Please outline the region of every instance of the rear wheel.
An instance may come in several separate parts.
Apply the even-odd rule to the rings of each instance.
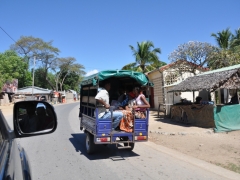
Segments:
[[[86,149],[88,154],[92,154],[94,151],[95,143],[94,145],[93,135],[87,132],[86,135]]]
[[[124,143],[124,146],[128,146],[129,144],[130,148],[128,148],[125,150],[132,151],[134,149],[134,145],[136,144],[133,143]]]
[[[131,151],[134,149],[134,145],[136,144],[132,143],[123,143],[125,147],[126,146],[130,146],[130,148],[126,148],[126,150]],[[121,137],[121,139],[120,137],[121,141],[128,141],[128,137]]]

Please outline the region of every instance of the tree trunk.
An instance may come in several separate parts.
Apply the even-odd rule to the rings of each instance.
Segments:
[[[62,86],[65,79],[68,74],[67,72],[66,74],[63,78],[61,83],[60,81],[60,87],[62,92]]]
[[[47,77],[45,78],[48,83],[51,87],[53,90],[54,88],[54,86],[53,85]]]

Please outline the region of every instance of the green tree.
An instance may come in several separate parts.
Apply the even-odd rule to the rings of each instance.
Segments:
[[[229,49],[233,47],[233,38],[234,38],[232,33],[228,27],[226,30],[223,30],[220,32],[215,33],[217,34],[213,33],[212,32],[211,36],[214,37],[219,47],[219,48],[224,49],[224,50]]]
[[[235,34],[233,36],[232,40],[232,44],[233,48],[232,48],[234,52],[239,52],[240,50],[240,28],[236,30],[235,29]]]
[[[213,52],[209,58],[208,64],[209,68],[213,70],[213,69],[217,69],[234,65],[239,64],[240,64],[240,54],[239,52],[235,52],[230,50],[220,50],[216,52]]]
[[[211,36],[215,37],[216,40],[219,47],[219,48],[217,51],[213,52],[209,58],[209,62],[208,64],[211,69],[218,69],[224,67],[226,67],[238,64],[240,63],[240,29],[236,30],[234,35],[233,35],[228,27],[227,29],[217,33],[217,34],[212,33]]]
[[[123,67],[122,70],[130,70],[142,72],[147,72],[153,70],[157,68],[156,66],[159,66],[157,67],[167,64],[165,63],[160,61],[158,56],[161,52],[160,48],[154,48],[154,46],[153,42],[149,41],[144,41],[140,43],[138,41],[136,50],[133,46],[130,45],[130,47],[133,53],[133,55],[135,58],[135,62],[131,63],[128,64]]]
[[[18,86],[19,88],[27,85],[31,85],[32,80],[31,78],[31,74],[27,69],[27,63],[24,62],[22,57],[18,56],[14,51],[5,51],[4,53],[0,53],[0,65],[1,63],[0,70],[0,89],[2,89],[3,84],[7,81],[11,81],[14,79],[18,79]]]
[[[31,72],[27,70],[27,68],[23,71],[21,72],[23,73],[21,77],[18,78],[18,88],[26,87],[27,86],[31,86],[32,84],[32,74]]]
[[[49,84],[45,82],[45,78],[41,75],[45,73],[45,70],[44,69],[40,67],[41,68],[37,68],[34,73],[34,86],[35,86],[48,89],[52,89],[52,88]],[[52,74],[54,73],[48,72],[47,76],[49,80],[49,82],[50,80],[53,85],[54,83],[54,76],[56,75]]]
[[[25,58],[23,60],[28,64],[28,68],[29,66],[30,61],[33,62],[34,55],[36,55],[37,54],[39,45],[43,43],[44,41],[42,39],[33,37],[31,36],[21,36],[20,39],[14,44],[10,46],[11,50],[13,50],[19,54],[21,56]]]
[[[65,90],[70,90],[68,89],[74,90],[79,93],[80,89],[79,90],[81,79],[82,81],[83,77],[80,77],[77,73],[73,72],[71,72],[71,74],[70,72],[65,80],[62,88]],[[62,73],[65,74],[65,72]]]
[[[72,57],[69,57],[65,58],[58,58],[58,67],[59,67],[55,77],[56,88],[57,88],[59,83],[61,91],[63,90],[63,86],[66,79],[72,73],[77,74],[79,78],[78,79],[82,77],[85,73],[84,68],[84,66],[78,63],[76,63],[76,59]],[[55,89],[57,90],[59,89]]]
[[[54,85],[48,78],[48,72],[55,69],[57,65],[57,56],[60,51],[60,50],[52,45],[52,41],[46,42],[39,38],[37,38],[30,36],[21,36],[19,40],[13,45],[12,44],[11,49],[15,50],[17,52],[21,55],[23,55],[25,60],[28,64],[30,62],[32,63],[35,56],[36,58],[36,65],[44,69],[44,71],[41,71],[44,78],[44,82],[49,84],[50,85],[52,89],[54,89]]]

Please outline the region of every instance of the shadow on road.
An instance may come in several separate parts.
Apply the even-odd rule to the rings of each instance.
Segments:
[[[188,123],[180,121],[176,121],[170,118],[163,115],[157,116],[159,115],[156,114],[152,115],[152,116],[154,120],[155,121],[165,123],[167,124],[180,126],[185,127],[197,127],[195,126],[194,126]]]
[[[80,152],[80,154],[85,156],[90,160],[109,159],[113,160],[114,161],[125,160],[126,157],[132,157],[139,156],[139,155],[133,152],[126,149],[119,149],[115,146],[117,145],[106,145],[108,146],[100,145],[96,145],[96,152],[95,150],[94,154],[88,155],[86,151],[85,142],[85,134],[83,133],[80,133],[76,134],[71,134],[73,138],[69,138],[70,142],[72,143],[76,150],[76,152]]]

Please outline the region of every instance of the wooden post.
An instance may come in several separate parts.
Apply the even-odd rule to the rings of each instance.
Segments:
[[[193,91],[193,102],[195,102],[195,91]]]
[[[174,104],[174,91],[173,94],[173,103],[171,104]]]

